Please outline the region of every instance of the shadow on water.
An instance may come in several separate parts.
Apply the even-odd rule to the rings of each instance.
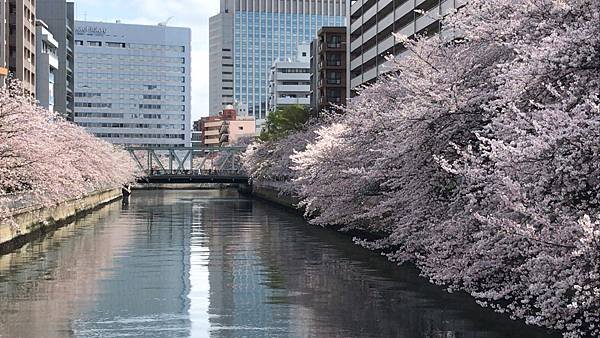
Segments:
[[[550,332],[528,326],[478,306],[467,294],[447,294],[442,288],[429,284],[414,268],[397,266],[379,255],[354,245],[348,236],[309,225],[294,212],[240,196],[234,191],[136,191],[127,202],[112,204],[13,253],[0,257],[0,337],[103,337],[126,336],[164,337],[346,337],[456,338],[555,337]]]

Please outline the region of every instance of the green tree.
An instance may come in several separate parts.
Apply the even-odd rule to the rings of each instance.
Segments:
[[[267,117],[264,129],[261,133],[260,138],[263,141],[275,141],[284,137],[290,132],[299,130],[309,121],[309,111],[306,106],[298,105],[292,105],[279,108],[275,111],[270,113]]]

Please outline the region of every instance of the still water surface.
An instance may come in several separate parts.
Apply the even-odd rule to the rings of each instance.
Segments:
[[[377,255],[353,245],[348,237],[308,225],[298,215],[262,202],[242,197],[233,191],[135,191],[128,205],[112,204],[13,253],[0,257],[0,337],[109,337],[122,336],[145,337],[363,337],[450,338],[551,337],[545,330],[530,328],[480,308],[466,295],[448,294],[429,284],[412,269],[399,268]]]

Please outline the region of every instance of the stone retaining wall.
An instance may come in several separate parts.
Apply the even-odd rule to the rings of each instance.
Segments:
[[[300,211],[302,210],[298,210],[297,205],[299,201],[295,198],[290,196],[281,195],[278,190],[268,188],[260,187],[252,187],[251,195],[258,198],[292,209]]]
[[[32,238],[38,233],[43,233],[86,212],[118,199],[122,198],[122,190],[120,188],[110,190],[94,192],[80,199],[76,199],[64,202],[52,207],[44,207],[34,206],[18,210],[13,215],[14,225],[6,223],[0,224],[0,254],[20,245]]]

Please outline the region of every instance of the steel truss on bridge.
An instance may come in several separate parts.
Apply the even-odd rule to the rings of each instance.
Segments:
[[[239,147],[175,148],[129,147],[126,149],[145,175],[141,181],[151,183],[248,183],[248,177],[243,173],[240,155],[246,149]]]

